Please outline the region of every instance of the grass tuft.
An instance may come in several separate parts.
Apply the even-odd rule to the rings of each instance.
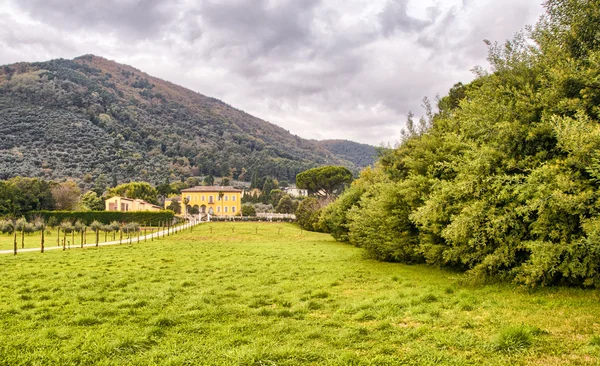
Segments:
[[[177,321],[171,318],[166,316],[163,316],[158,318],[154,321],[154,325],[161,328],[170,327],[177,325]]]
[[[426,303],[431,303],[436,302],[438,301],[438,297],[433,294],[428,294],[424,296],[423,296],[421,300],[421,302]]]
[[[325,291],[318,291],[311,296],[314,298],[321,299],[325,299],[330,297],[330,293]]]
[[[497,337],[493,343],[493,348],[495,351],[508,353],[517,352],[527,349],[533,343],[534,337],[530,329],[523,326],[516,327],[510,327],[503,330]]]
[[[73,320],[72,324],[76,326],[92,326],[97,325],[102,323],[102,321],[96,317],[82,316],[83,317],[79,317],[74,320]]]

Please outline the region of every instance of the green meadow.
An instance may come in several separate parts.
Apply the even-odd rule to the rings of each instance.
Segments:
[[[473,284],[460,274],[428,267],[376,262],[365,258],[361,249],[335,242],[329,235],[304,232],[292,224],[266,223],[211,223],[166,238],[145,243],[0,256],[0,365],[381,365],[600,365],[600,295],[598,291],[568,288],[527,289],[505,284]]]

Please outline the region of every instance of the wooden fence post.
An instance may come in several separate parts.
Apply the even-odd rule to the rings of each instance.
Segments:
[[[44,253],[44,237],[45,227],[46,226],[42,225],[41,230],[41,253]]]

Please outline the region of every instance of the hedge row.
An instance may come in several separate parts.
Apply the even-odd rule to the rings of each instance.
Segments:
[[[172,222],[175,216],[174,212],[169,210],[162,210],[164,211],[152,212],[147,211],[133,212],[105,211],[87,211],[83,212],[73,211],[33,211],[28,214],[28,219],[42,218],[46,223],[59,223],[64,221],[75,222],[80,220],[87,225],[91,224],[95,220],[104,224],[108,224],[114,221],[121,223],[135,222],[153,226],[157,226],[162,222]]]

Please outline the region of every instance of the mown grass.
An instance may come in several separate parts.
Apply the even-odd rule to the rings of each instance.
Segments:
[[[212,223],[151,243],[51,252],[0,256],[0,365],[56,364],[209,365],[488,365],[584,365],[600,363],[600,297],[597,291],[555,288],[532,291],[507,285],[466,285],[461,275],[428,267],[381,263],[363,258],[361,249],[337,243],[327,235],[304,232],[290,224]]]

